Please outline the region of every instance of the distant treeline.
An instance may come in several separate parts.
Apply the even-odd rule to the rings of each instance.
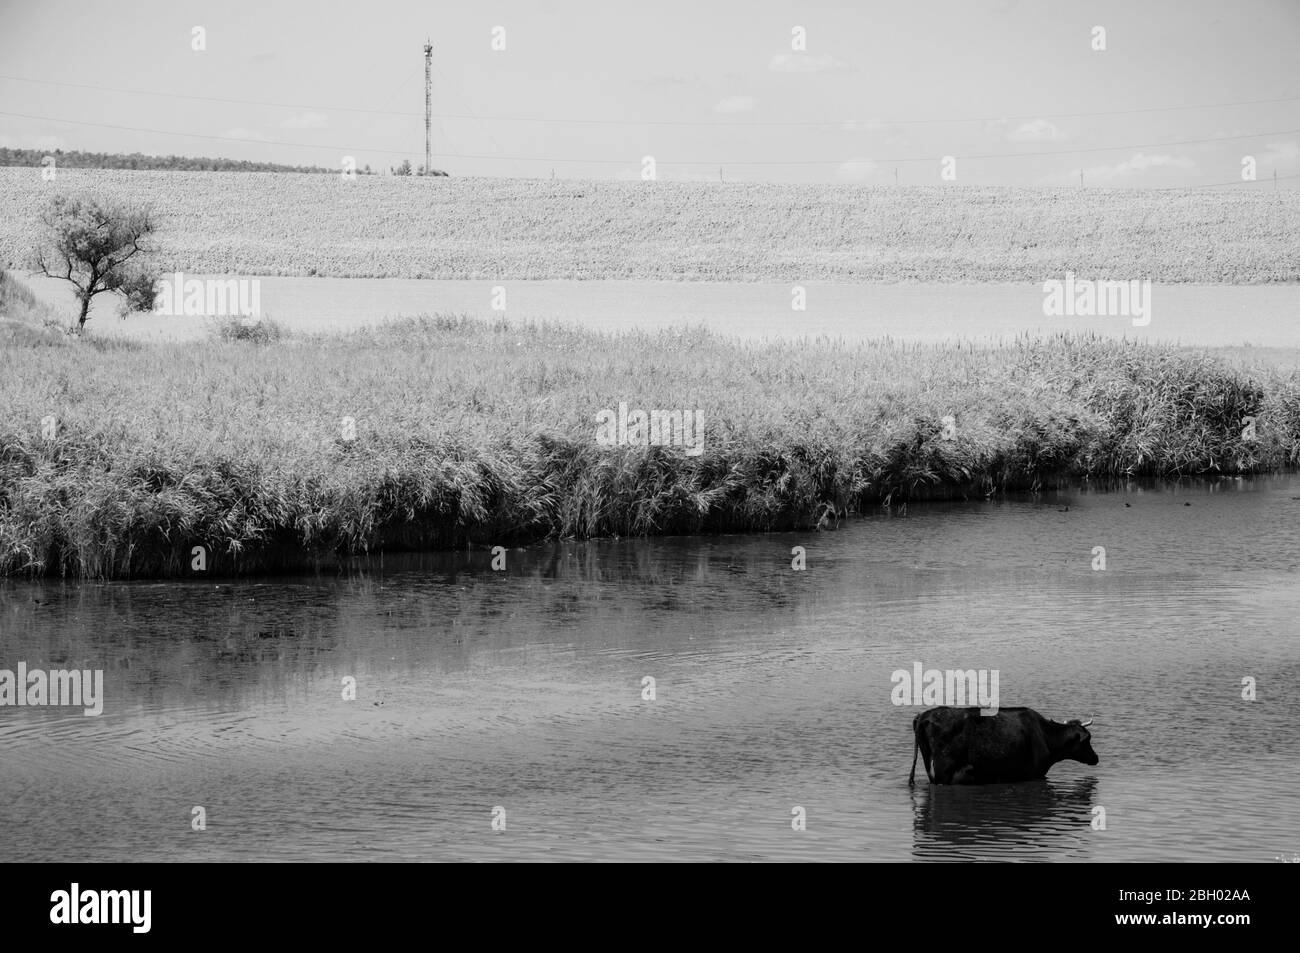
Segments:
[[[0,148],[0,166],[41,167],[47,155],[54,158],[56,167],[69,168],[182,171],[261,172],[322,173],[337,174],[341,169],[312,166],[298,166],[222,158],[175,156],[150,156],[139,153],[123,154],[74,151]],[[407,159],[398,166],[389,168],[389,174],[404,176],[421,176],[426,175],[423,164],[414,169]],[[358,175],[377,175],[381,172],[366,165],[355,170]],[[446,171],[435,169],[427,174],[434,176],[449,176]]]
[[[339,169],[313,166],[298,166],[224,158],[177,156],[152,156],[139,153],[122,154],[75,151],[0,148],[0,166],[42,166],[45,156],[53,156],[57,167],[143,170],[258,172],[338,173]],[[358,174],[376,174],[367,166],[357,170]]]

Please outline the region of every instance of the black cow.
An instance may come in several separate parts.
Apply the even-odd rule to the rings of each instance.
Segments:
[[[923,756],[926,772],[932,784],[975,784],[1024,781],[1043,778],[1055,763],[1069,759],[1093,766],[1100,762],[1092,748],[1088,722],[1073,720],[1063,723],[1048,719],[1030,708],[1002,708],[996,714],[981,716],[979,708],[945,707],[928,708],[913,719],[915,741],[914,756],[909,785],[914,784],[917,752]]]

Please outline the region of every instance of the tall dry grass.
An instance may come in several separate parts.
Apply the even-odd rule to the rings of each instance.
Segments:
[[[17,345],[0,349],[0,572],[108,577],[184,575],[193,545],[207,547],[210,573],[286,569],[383,548],[457,547],[541,538],[824,527],[879,501],[1033,488],[1072,479],[1257,472],[1300,464],[1300,375],[1278,370],[1254,371],[1176,349],[1066,336],[989,347],[815,342],[745,345],[695,330],[608,334],[557,327],[484,323],[446,316],[395,322],[344,336],[101,349],[91,340],[52,347]],[[695,458],[671,448],[598,447],[595,414],[624,400],[632,407],[702,409],[706,420],[705,451]],[[56,438],[45,439],[40,421],[58,417]],[[1257,440],[1242,439],[1246,416],[1255,416]],[[355,419],[356,439],[343,439],[343,417]]]

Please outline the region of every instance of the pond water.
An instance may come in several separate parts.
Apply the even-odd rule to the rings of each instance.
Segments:
[[[883,860],[1017,859],[1266,861],[1300,849],[1300,628],[1300,479],[1290,476],[928,505],[877,513],[824,533],[545,544],[508,552],[505,571],[492,571],[489,552],[379,557],[345,572],[282,578],[95,584],[0,582],[0,667],[104,669],[105,703],[99,718],[71,708],[0,707],[0,848],[6,860],[492,860],[496,859]],[[891,672],[924,667],[998,670],[1001,706],[1027,705],[1055,718],[1091,717],[1098,766],[1062,762],[1044,782],[972,788],[908,787],[914,708],[891,704]],[[807,570],[791,570],[793,546],[806,546]],[[206,811],[206,831],[190,829],[195,806]],[[1256,701],[1242,700],[1244,677],[1256,679]],[[1092,569],[1095,546],[1106,547],[1106,570]],[[794,809],[806,811],[806,830],[791,829]],[[344,679],[356,679],[356,700],[343,700]],[[642,698],[644,677],[654,678],[655,699]],[[505,830],[492,830],[496,807],[504,809]]]
[[[503,312],[493,310],[494,288],[504,288],[504,314],[511,320],[557,320],[610,331],[701,323],[721,333],[750,339],[828,336],[853,340],[884,337],[931,343],[955,339],[1012,339],[1019,333],[1093,332],[1107,336],[1215,347],[1249,345],[1272,347],[1300,347],[1300,284],[1248,285],[1155,285],[1150,289],[1150,324],[1134,327],[1132,316],[1045,316],[1042,284],[806,284],[802,310],[795,311],[791,284],[763,283],[616,281],[449,281],[394,279],[259,277],[260,312],[299,330],[345,330],[396,316],[446,312],[498,318]],[[137,315],[118,321],[113,295],[97,298],[90,325],[99,334],[181,339],[203,336],[212,323],[208,318]],[[41,297],[75,315],[66,282],[21,276]]]

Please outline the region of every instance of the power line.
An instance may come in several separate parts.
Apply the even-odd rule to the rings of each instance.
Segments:
[[[270,139],[180,132],[139,127],[40,116],[0,111],[0,115],[21,118],[126,131],[138,132],[187,138],[193,138],[267,145],[281,145],[317,149],[332,149],[347,152],[368,152],[384,155],[408,157],[419,154],[407,151],[386,150],[368,147],[341,146],[324,143],[307,143]]]
[[[487,121],[568,124],[659,126],[760,127],[806,127],[856,125],[879,125],[883,126],[981,123],[1041,118],[1063,119],[1144,114],[1155,112],[1195,110],[1300,102],[1300,96],[1216,103],[1144,107],[1122,110],[1110,110],[1067,113],[1033,113],[980,117],[915,119],[766,120],[649,120],[600,118],[500,116],[454,113],[435,114],[438,118]],[[0,74],[0,79],[44,85],[118,93],[261,107],[347,112],[421,118],[423,113],[313,104],[297,104],[203,96],[65,82]]]
[[[1267,179],[1241,180],[1204,184],[1192,186],[1158,188],[1152,191],[1180,191],[1246,185],[1263,185],[1274,182],[1300,179],[1300,174],[1293,174],[1271,177]]]
[[[170,136],[306,148],[339,150],[345,153],[360,152],[409,157],[415,153],[350,145],[346,146],[326,143],[308,143],[271,139],[191,133],[50,117],[0,111],[0,115],[27,119]],[[1239,135],[1081,148],[1008,153],[957,154],[958,158],[967,160],[998,159],[1068,155],[1220,142],[1298,134],[1300,129],[1285,129]],[[680,160],[664,159],[659,164],[673,166],[693,165],[718,166],[801,166],[840,165],[847,161],[880,163],[935,162],[935,155],[881,158],[857,157],[850,159],[812,160]],[[633,160],[578,157],[555,157],[490,154],[435,154],[440,158],[626,165]]]
[[[467,92],[452,77],[445,75],[441,69],[435,66],[435,69],[444,89],[453,91],[458,101],[462,101],[472,108],[472,103]],[[504,151],[502,146],[487,126],[479,122],[478,127],[482,132],[498,150]],[[515,164],[515,171],[520,172],[519,165]]]

